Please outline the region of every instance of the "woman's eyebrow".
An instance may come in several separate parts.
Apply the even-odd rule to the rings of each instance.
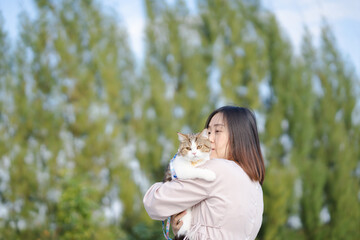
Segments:
[[[223,124],[215,124],[213,125],[214,129],[216,127],[225,127],[225,125]],[[208,126],[208,130],[209,130],[213,127],[210,126]]]
[[[221,123],[216,123],[218,124],[214,124],[213,127],[220,127],[225,127],[225,125]],[[211,129],[212,127],[212,126],[209,125],[207,128],[207,129]]]

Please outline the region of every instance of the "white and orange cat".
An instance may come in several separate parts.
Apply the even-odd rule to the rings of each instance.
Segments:
[[[203,165],[206,161],[210,160],[211,148],[211,143],[208,137],[207,129],[205,129],[199,133],[191,134],[186,134],[178,133],[178,138],[180,142],[178,152],[176,157],[172,163],[177,178],[182,179],[193,179],[198,178],[203,179],[207,181],[215,181],[216,175],[213,171],[206,169],[196,167]],[[191,227],[191,220],[192,216],[191,212],[191,208],[189,208],[186,215],[182,218],[183,224],[176,236],[175,239],[178,240],[182,239],[188,234]],[[171,170],[170,163],[165,174],[164,182],[172,180]]]

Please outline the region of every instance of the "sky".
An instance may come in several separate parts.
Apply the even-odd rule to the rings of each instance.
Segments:
[[[360,76],[360,0],[303,0],[299,1],[279,0],[263,0],[262,2],[266,8],[274,12],[282,28],[288,36],[292,43],[296,52],[298,52],[303,34],[303,27],[305,24],[313,35],[315,46],[318,46],[322,20],[325,19],[331,27],[337,41],[338,47],[346,61],[351,62],[356,71],[358,76]],[[144,29],[145,25],[143,0],[101,0],[107,8],[119,13],[119,18],[125,25],[129,34],[132,48],[137,58],[141,59],[143,55],[144,45]],[[17,16],[22,9],[28,11],[30,15],[34,14],[34,8],[30,0],[0,0],[0,8],[4,21],[5,30],[12,41],[16,41],[18,24]],[[195,0],[187,0],[191,9],[195,4]],[[166,0],[171,2],[175,0]]]

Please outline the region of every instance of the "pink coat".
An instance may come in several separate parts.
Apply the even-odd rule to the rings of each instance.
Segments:
[[[261,185],[257,182],[251,181],[247,174],[235,162],[223,159],[213,159],[199,167],[210,169],[216,173],[216,181],[210,182],[201,179],[183,180],[174,180],[170,182],[163,183],[159,182],[152,185],[145,195],[143,200],[146,211],[152,219],[159,220],[163,220],[170,216],[192,207],[192,231],[194,232],[193,239],[198,240],[230,240],[255,239],[258,233],[262,223],[263,207],[263,195]]]

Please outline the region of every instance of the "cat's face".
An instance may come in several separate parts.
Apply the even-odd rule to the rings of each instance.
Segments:
[[[211,151],[211,143],[208,137],[208,133],[207,129],[205,129],[201,132],[196,134],[186,134],[178,133],[178,135],[180,143],[179,151],[179,155],[186,157],[191,160],[195,160],[209,158]]]

